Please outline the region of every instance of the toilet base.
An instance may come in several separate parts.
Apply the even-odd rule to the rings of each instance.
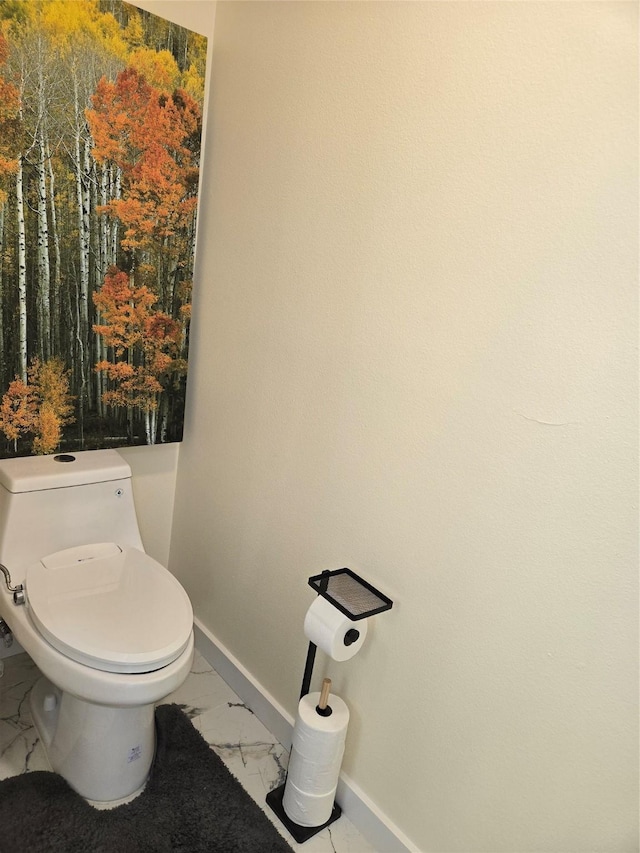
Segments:
[[[92,704],[56,687],[43,676],[36,684],[31,693],[31,709],[34,723],[45,748],[52,769],[61,775],[85,799],[104,803],[122,799],[144,787],[155,753],[155,704],[136,707],[120,707]]]

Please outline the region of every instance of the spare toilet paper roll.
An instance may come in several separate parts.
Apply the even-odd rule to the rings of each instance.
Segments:
[[[307,638],[335,661],[346,661],[355,655],[363,645],[367,631],[367,620],[352,621],[322,596],[318,596],[313,602],[306,613],[304,624],[304,632]],[[360,636],[353,642],[349,642],[348,632],[356,630]]]
[[[283,807],[288,817],[299,826],[308,827],[320,827],[330,819],[335,801],[335,789],[325,794],[313,795],[300,791],[293,783],[287,782],[283,799]]]
[[[294,730],[286,784],[283,799],[283,807],[289,819],[301,826],[319,826],[328,821],[332,811],[344,749],[349,717],[348,708],[341,698],[332,694],[329,701],[332,712],[329,716],[321,716],[316,710],[320,696],[319,691],[305,695],[300,701]]]

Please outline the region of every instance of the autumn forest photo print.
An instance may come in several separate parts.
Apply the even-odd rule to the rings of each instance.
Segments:
[[[118,0],[0,0],[0,457],[181,441],[183,428],[198,191],[207,38]]]

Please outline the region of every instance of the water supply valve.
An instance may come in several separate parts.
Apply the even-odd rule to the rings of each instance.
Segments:
[[[26,600],[23,584],[19,584],[15,586],[12,586],[11,577],[8,569],[4,565],[0,563],[0,570],[4,575],[6,585],[9,591],[13,593],[13,599],[14,605],[24,605]]]

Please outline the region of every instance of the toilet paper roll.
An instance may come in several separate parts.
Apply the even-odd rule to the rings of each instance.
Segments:
[[[349,717],[349,710],[341,698],[332,694],[328,702],[333,712],[328,716],[319,715],[316,709],[320,696],[319,691],[305,695],[300,701],[294,729],[287,779],[283,799],[283,807],[289,819],[302,826],[319,826],[329,820],[332,811],[344,749]]]
[[[283,797],[283,808],[290,819],[300,826],[309,827],[317,827],[327,822],[331,816],[335,799],[335,789],[325,794],[317,795],[311,795],[301,791],[293,783],[287,783]]]
[[[318,596],[313,602],[307,611],[304,622],[304,632],[307,638],[335,661],[346,661],[355,655],[363,645],[367,631],[367,620],[363,619],[355,622],[343,614],[322,596]],[[348,632],[356,630],[359,635],[355,642],[349,643]]]
[[[332,791],[337,786],[335,767],[338,766],[338,774],[340,768],[344,751],[344,742],[337,752],[337,755],[315,757],[302,755],[297,749],[292,748],[290,755],[288,768],[289,776],[299,790],[318,796],[322,793]]]
[[[292,741],[292,749],[305,758],[318,762],[322,761],[327,762],[332,762],[341,758],[344,747],[344,741],[339,739],[327,736],[325,739],[312,730],[298,726],[294,733]]]

